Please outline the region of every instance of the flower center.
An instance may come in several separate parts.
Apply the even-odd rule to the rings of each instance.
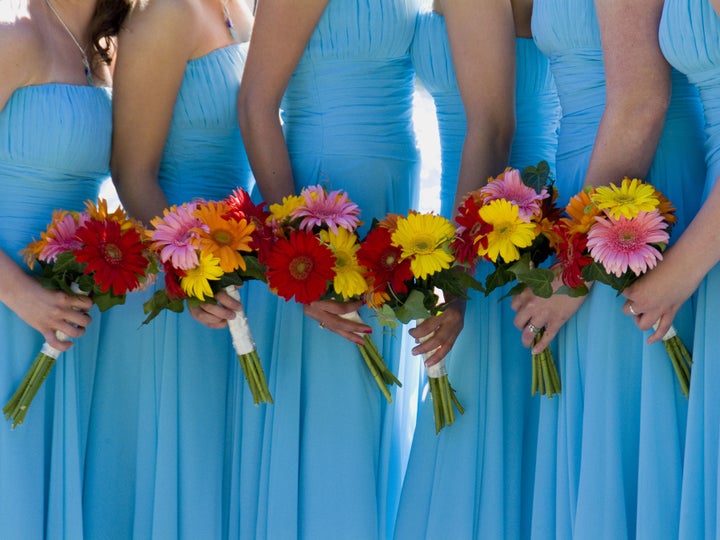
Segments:
[[[232,240],[232,235],[229,231],[222,229],[218,229],[213,232],[212,237],[215,243],[219,245],[229,245]]]
[[[387,251],[382,256],[380,261],[382,269],[391,270],[396,264],[397,258],[397,254],[393,251]]]
[[[420,235],[415,239],[414,244],[414,252],[420,254],[424,254],[431,253],[434,249],[435,243],[433,237],[429,235]]]
[[[120,263],[122,260],[122,252],[120,248],[114,244],[110,243],[105,243],[102,250],[104,260],[109,264],[114,265]]]
[[[310,276],[313,266],[313,260],[309,256],[303,255],[299,255],[291,260],[289,267],[290,274],[296,281],[304,281]]]

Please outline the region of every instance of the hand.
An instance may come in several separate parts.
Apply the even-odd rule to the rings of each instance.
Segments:
[[[647,342],[651,343],[661,340],[670,328],[677,312],[684,302],[693,294],[699,283],[689,278],[690,272],[683,271],[682,265],[675,266],[676,260],[672,258],[670,250],[665,259],[659,265],[623,291],[623,295],[628,298],[623,307],[623,313],[633,317],[636,324],[643,331],[650,329],[654,324],[658,323],[657,329],[648,338]]]
[[[526,288],[523,292],[512,298],[511,306],[516,312],[514,323],[516,327],[522,331],[521,338],[523,346],[532,348],[532,354],[538,354],[548,347],[563,325],[580,307],[584,301],[585,297],[572,297],[561,294],[554,294],[549,298],[543,298],[535,296],[530,289]],[[538,330],[544,328],[544,333],[541,339],[533,346],[533,341]]]
[[[60,351],[65,351],[72,347],[72,341],[64,341],[58,338],[56,332],[60,332],[70,338],[77,338],[83,335],[87,326],[91,323],[91,318],[87,313],[92,307],[93,303],[88,297],[71,295],[58,291],[45,289],[37,280],[28,276],[24,283],[16,289],[17,293],[13,298],[8,300],[7,305],[24,321],[42,334],[46,342],[51,346]]]
[[[191,316],[201,323],[210,328],[217,329],[227,327],[228,321],[234,319],[236,315],[236,310],[242,309],[242,304],[228,295],[225,291],[221,291],[215,294],[216,304],[208,303],[195,307],[189,309]]]
[[[358,345],[363,345],[363,334],[368,334],[372,333],[372,328],[368,325],[355,322],[342,318],[340,315],[353,312],[359,310],[363,305],[363,301],[343,302],[338,302],[331,300],[320,300],[304,306],[304,313],[308,316],[319,322],[321,327],[325,328]]]
[[[438,315],[429,318],[413,329],[409,330],[409,334],[420,344],[412,349],[412,354],[416,355],[432,353],[425,361],[425,366],[431,366],[436,364],[446,357],[454,345],[457,338],[464,326],[464,320],[466,300],[458,299],[448,305],[446,309]],[[422,343],[423,338],[428,338]]]

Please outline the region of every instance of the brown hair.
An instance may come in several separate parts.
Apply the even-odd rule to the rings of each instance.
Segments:
[[[134,6],[137,0],[97,0],[96,7],[90,25],[90,41],[94,57],[109,65],[112,61],[112,57],[114,50],[114,42],[113,38],[118,34],[127,16]]]

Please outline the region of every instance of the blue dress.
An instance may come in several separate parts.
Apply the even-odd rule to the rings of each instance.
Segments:
[[[720,420],[720,406],[717,395],[717,381],[720,374],[720,365],[717,361],[717,347],[713,332],[719,322],[720,306],[720,267],[716,266],[701,284],[698,290],[693,357],[694,361],[688,410],[685,464],[682,491],[680,537],[690,539],[713,539],[720,535],[718,520],[718,496],[720,485],[718,477]],[[720,174],[720,19],[709,1],[668,0],[665,4],[660,32],[660,41],[664,54],[672,65],[687,75],[689,80],[698,88],[705,115],[705,151],[707,170],[704,196],[708,196]]]
[[[541,420],[537,470],[545,473],[537,480],[532,532],[539,538],[675,538],[678,530],[680,490],[685,429],[686,404],[662,344],[645,345],[646,337],[621,310],[624,300],[609,287],[598,285],[558,335],[559,364],[563,385],[556,416],[550,413]],[[593,0],[538,0],[534,3],[533,32],[539,48],[549,57],[562,108],[556,164],[557,184],[563,204],[581,188],[604,106],[605,81],[598,23]],[[705,171],[702,153],[701,112],[696,93],[682,74],[672,72],[672,99],[659,145],[647,178],[675,204],[679,220],[672,237],[677,237],[697,209]],[[692,342],[693,312],[689,304],[676,317],[676,328],[686,344]],[[542,407],[555,405],[543,401]]]
[[[245,395],[242,375],[227,329],[210,329],[195,321],[187,311],[180,314],[164,312],[144,327],[142,304],[153,291],[133,295],[125,306],[110,311],[103,322],[102,347],[98,363],[88,466],[93,475],[87,488],[88,528],[98,538],[151,538],[158,539],[250,537],[254,532],[243,529],[242,516],[255,516],[251,497],[241,513],[237,508],[246,489],[252,490],[259,457],[259,428],[264,408],[254,408],[250,394]],[[240,44],[218,49],[188,62],[176,102],[159,172],[159,182],[171,205],[197,198],[222,199],[238,185],[252,192],[254,185],[237,122],[236,99],[248,44]],[[255,439],[248,427],[245,439],[238,440],[247,414],[247,422],[256,422]],[[114,497],[104,497],[108,485],[114,485]],[[242,294],[246,306],[250,305],[247,289]],[[262,336],[255,335],[262,356]],[[262,313],[261,304],[252,306]]]
[[[0,176],[3,188],[0,207],[3,223],[0,248],[19,265],[26,268],[19,251],[44,231],[55,209],[83,210],[85,200],[95,200],[101,183],[108,177],[111,133],[111,95],[107,89],[61,84],[45,84],[18,88],[0,113]],[[97,310],[92,310],[93,323],[70,350],[62,354],[32,404],[24,423],[12,431],[8,421],[0,427],[0,530],[6,539],[83,538],[82,502],[84,453],[100,322]],[[30,327],[4,305],[0,303],[0,334],[4,337],[0,365],[0,398],[4,405],[14,392],[44,341],[40,333]]]
[[[278,307],[274,345],[269,370],[269,383],[276,403],[266,411],[257,537],[270,539],[385,538],[400,483],[400,471],[396,463],[394,418],[354,344],[319,327],[317,323],[303,314],[302,305],[282,302]],[[360,206],[366,231],[373,217],[381,218],[387,211],[406,213],[416,198],[419,164],[412,122],[413,73],[409,53],[417,10],[412,0],[330,0],[286,89],[282,114],[296,189],[319,183],[348,192],[350,198]],[[390,368],[398,373],[399,339],[384,333],[364,308],[360,316],[373,327],[373,337]]]
[[[514,314],[507,300],[500,301],[507,290],[497,290],[488,297],[476,293],[467,303],[464,329],[446,360],[449,377],[465,409],[465,415],[457,417],[454,424],[435,434],[432,403],[428,395],[422,404],[402,493],[395,532],[397,539],[444,538],[529,538],[539,402],[545,399],[530,395],[531,373],[530,352],[521,345],[520,333],[513,325]],[[443,213],[451,214],[466,126],[465,117],[458,91],[443,16],[433,12],[424,12],[418,17],[413,53],[417,74],[433,97],[436,105],[441,145],[442,169],[441,194]],[[554,158],[559,107],[547,60],[529,39],[517,38],[516,112],[517,127],[511,155],[511,165],[520,168]],[[478,278],[483,279],[488,269],[481,265]]]

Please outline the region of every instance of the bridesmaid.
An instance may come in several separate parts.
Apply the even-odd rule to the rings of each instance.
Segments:
[[[707,170],[702,207],[684,233],[668,250],[659,266],[626,291],[625,312],[630,315],[630,306],[639,315],[634,319],[641,329],[648,330],[657,319],[662,323],[648,341],[656,342],[678,314],[678,310],[698,290],[693,355],[694,362],[691,382],[680,520],[680,539],[713,539],[720,535],[718,519],[720,410],[716,388],[718,377],[717,347],[713,332],[718,323],[720,291],[720,254],[717,235],[720,225],[720,189],[717,182],[720,174],[720,1],[666,0],[660,27],[660,43],[668,61],[688,77],[699,90],[705,114],[705,151]]]
[[[239,101],[240,123],[255,176],[265,199],[272,204],[308,185],[325,182],[333,189],[345,189],[361,209],[365,224],[389,211],[406,213],[416,199],[419,165],[411,117],[413,74],[409,52],[417,10],[414,0],[306,0],[301,6],[288,0],[260,0]],[[275,346],[272,353],[269,380],[276,404],[266,414],[257,537],[264,538],[384,538],[392,534],[392,517],[387,515],[399,490],[400,474],[394,451],[397,436],[388,407],[363,362],[356,344],[361,342],[356,333],[371,332],[391,369],[398,373],[399,341],[382,332],[370,315],[361,310],[367,324],[353,323],[339,316],[360,307],[359,303],[317,302],[305,308],[292,302],[278,305]],[[282,124],[277,116],[282,102]]]
[[[476,294],[468,302],[465,327],[448,356],[448,373],[466,412],[437,436],[434,430],[432,404],[428,398],[422,406],[402,494],[395,538],[520,538],[529,537],[537,419],[540,398],[530,396],[530,358],[512,324],[513,313],[507,301],[501,302],[505,289],[486,297]],[[453,2],[435,2],[433,10],[419,14],[412,54],[418,75],[435,99],[442,145],[441,208],[449,218],[458,201],[466,192],[479,187],[489,176],[499,174],[508,163],[519,168],[554,158],[559,107],[547,60],[536,48],[530,34],[531,3],[506,0],[484,4]],[[489,111],[495,112],[488,117],[498,126],[516,125],[514,138],[498,145],[492,129],[483,126],[483,115]],[[491,28],[495,31],[484,35],[488,43],[473,38],[478,27]],[[506,69],[493,71],[489,66],[502,66]],[[464,174],[464,183],[459,185],[458,177]]]
[[[0,530],[7,539],[83,538],[82,494],[88,414],[98,341],[98,323],[90,326],[92,301],[43,288],[22,262],[20,250],[44,230],[54,209],[82,210],[85,199],[96,199],[101,184],[109,175],[111,129],[110,68],[114,54],[113,38],[131,4],[120,0],[75,3],[58,0],[31,0],[3,3],[0,7],[0,141],[0,175],[3,191],[0,206],[3,227],[0,236],[0,334],[4,337],[0,355],[0,399],[4,404],[14,392],[44,341],[64,352],[35,399],[23,424],[11,432],[9,423],[0,427]],[[54,334],[60,330],[78,342],[60,342]]]
[[[253,537],[253,529],[244,529],[237,507],[245,489],[253,490],[260,441],[249,434],[241,441],[235,440],[246,413],[249,421],[260,422],[263,412],[247,400],[226,323],[237,304],[225,294],[217,294],[218,303],[180,314],[164,312],[144,328],[142,304],[151,291],[111,313],[102,326],[103,347],[96,377],[96,399],[93,404],[93,431],[89,445],[87,498],[90,530],[95,538],[198,538]],[[171,204],[179,204],[196,198],[221,199],[238,186],[251,191],[254,185],[237,122],[237,96],[253,17],[244,0],[153,0],[132,14],[120,35],[113,108],[114,121],[112,163],[113,179],[121,201],[130,214],[146,222]],[[104,497],[108,484],[117,486],[114,499]],[[252,496],[241,515],[254,516]]]
[[[546,327],[545,337],[534,347],[539,350],[558,335],[559,367],[564,387],[557,404],[542,401],[541,408],[559,406],[556,419],[550,414],[542,418],[536,470],[545,474],[536,480],[532,532],[539,538],[673,538],[677,536],[685,427],[686,404],[662,344],[646,345],[644,336],[621,315],[622,301],[609,286],[595,285],[587,297],[576,299],[561,295],[542,300],[524,293],[512,301],[517,313],[515,322],[527,347],[533,342],[529,324]],[[563,204],[584,185],[595,186],[620,181],[625,175],[649,180],[678,206],[678,223],[672,234],[679,235],[697,208],[704,170],[700,110],[696,94],[683,75],[671,71],[660,51],[657,35],[663,1],[659,0],[535,0],[532,30],[539,48],[549,57],[562,107],[557,158],[557,184]],[[693,316],[689,306],[676,320],[678,331],[686,343],[691,343]]]

